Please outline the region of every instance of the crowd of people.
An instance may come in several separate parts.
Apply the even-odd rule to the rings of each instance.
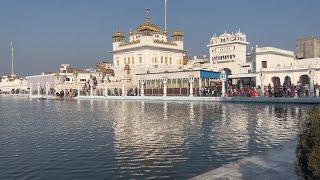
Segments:
[[[296,85],[292,84],[291,85],[287,85],[283,84],[282,86],[275,87],[270,84],[262,89],[260,86],[254,87],[249,86],[249,85],[241,87],[236,87],[234,86],[230,83],[228,83],[227,91],[225,95],[225,96],[230,97],[256,97],[260,96],[271,97],[307,97],[311,96],[309,85],[302,85],[298,82]],[[314,87],[314,96],[320,97],[320,86],[316,84]]]
[[[195,95],[211,97],[222,97],[220,96],[231,97],[257,97],[261,96],[268,97],[284,97],[288,98],[299,97],[306,97],[311,96],[310,89],[309,85],[301,85],[298,81],[296,85],[292,84],[288,85],[283,84],[282,86],[272,86],[269,84],[263,88],[259,86],[255,87],[248,85],[241,86],[237,85],[234,85],[230,82],[228,82],[226,92],[223,96],[222,92],[222,86],[216,85],[199,89],[199,94],[197,89]],[[107,95],[105,89],[96,89],[96,86],[93,86],[93,95],[98,96],[106,96],[104,95],[113,96],[121,96],[123,92],[121,89],[108,89]],[[57,97],[64,98],[72,98],[78,96],[78,91],[74,89],[68,90],[63,90],[59,92],[54,92]],[[80,91],[80,95],[86,96],[91,94],[91,85],[87,82]],[[139,96],[139,89],[135,88],[136,89],[129,89],[127,92],[127,96]],[[320,97],[320,87],[317,83],[314,87],[314,92],[313,96]]]

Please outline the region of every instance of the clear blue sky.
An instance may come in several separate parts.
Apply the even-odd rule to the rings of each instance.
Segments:
[[[100,60],[112,60],[111,56],[108,52],[112,46],[111,34],[119,28],[126,32],[135,28],[144,21],[145,8],[150,8],[153,22],[163,27],[163,0],[0,0],[0,76],[10,72],[9,45],[12,39],[16,44],[16,73],[25,75],[47,71],[56,71],[60,63],[67,63],[80,68],[92,67]],[[297,37],[320,36],[320,0],[231,0],[227,1],[205,0],[168,0],[168,27],[170,31],[175,30],[178,26],[185,34],[185,45],[191,56],[208,54],[207,45],[213,33],[222,33],[226,30],[233,31],[239,28],[246,33],[252,47],[256,44],[260,46],[273,46],[291,50],[295,50],[295,41]]]

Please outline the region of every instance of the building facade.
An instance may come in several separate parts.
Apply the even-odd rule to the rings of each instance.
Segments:
[[[247,51],[247,47],[249,44],[246,39],[246,35],[239,30],[238,32],[229,34],[225,32],[224,34],[218,35],[220,36],[215,35],[211,38],[210,43],[208,46],[210,55],[210,61],[212,65],[215,69],[217,71],[225,70],[228,74],[235,74],[248,73],[250,69],[251,63],[247,61],[246,55]]]
[[[298,39],[296,43],[297,49],[296,55],[297,59],[304,59],[315,58],[320,57],[320,38],[310,37],[312,38],[304,38]]]
[[[131,83],[138,85],[138,82],[135,75],[139,73],[161,72],[177,70],[183,66],[186,62],[184,60],[184,49],[183,34],[180,30],[176,30],[169,39],[168,32],[165,30],[161,30],[158,25],[153,24],[148,11],[147,12],[145,22],[137,27],[135,31],[130,31],[128,39],[127,40],[123,32],[116,32],[113,36],[113,64],[115,76],[113,81],[119,81],[123,79],[127,79],[131,80]]]

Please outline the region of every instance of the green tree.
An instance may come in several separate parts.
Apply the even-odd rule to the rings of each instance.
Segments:
[[[297,149],[297,155],[296,166],[297,172],[303,180],[304,179],[320,179],[320,107],[315,107],[309,114],[307,121],[304,125],[303,132],[300,134],[299,139],[299,143]]]

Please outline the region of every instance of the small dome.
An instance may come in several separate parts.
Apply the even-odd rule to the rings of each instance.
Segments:
[[[120,31],[116,32],[115,32],[112,37],[114,38],[121,37],[125,37],[124,33],[122,32],[118,32]]]
[[[176,36],[180,36],[181,37],[185,35],[178,29],[174,32],[173,32],[172,36],[175,37]]]

